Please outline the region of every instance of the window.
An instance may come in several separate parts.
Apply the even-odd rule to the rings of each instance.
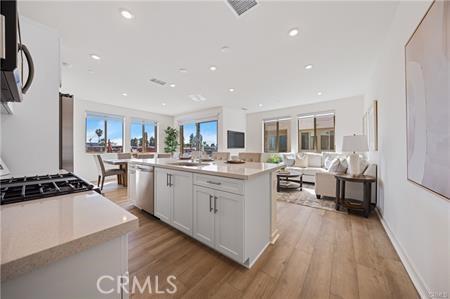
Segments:
[[[264,122],[264,152],[266,153],[283,152],[289,152],[291,147],[290,142],[290,133],[291,119],[285,119],[273,120],[269,120]]]
[[[86,117],[86,137],[85,142],[86,152],[91,153],[101,153],[106,152],[110,153],[117,152],[123,152],[123,121],[122,117],[116,116],[107,116],[95,114],[90,114],[88,113]]]
[[[186,153],[197,150],[202,150],[207,153],[210,154],[217,151],[218,131],[218,120],[210,121],[195,123],[191,123],[180,126],[180,136],[181,152]]]
[[[130,127],[130,144],[132,152],[157,152],[157,125],[154,121],[136,120],[132,120]]]
[[[335,117],[334,113],[325,113],[327,114],[307,115],[299,117],[298,122],[298,145],[299,151],[314,151],[318,152],[327,151],[335,151]]]

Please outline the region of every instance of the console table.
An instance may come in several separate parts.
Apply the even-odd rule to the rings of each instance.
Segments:
[[[371,209],[371,189],[372,183],[376,182],[376,177],[362,175],[358,176],[353,176],[346,174],[339,175],[335,175],[336,181],[336,210],[339,210],[341,205],[351,210],[359,210],[363,212],[364,217],[368,218],[369,213]],[[352,199],[345,199],[345,182],[352,182],[359,183],[363,184],[363,201],[356,200]]]

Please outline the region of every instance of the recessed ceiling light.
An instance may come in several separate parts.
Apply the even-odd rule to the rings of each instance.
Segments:
[[[308,70],[312,69],[313,67],[313,65],[311,64],[307,64],[306,66],[305,64],[305,69]]]
[[[263,107],[263,104],[260,103],[259,105],[258,103],[258,107]]]
[[[323,94],[320,90],[317,94],[319,96],[321,96]]]
[[[217,67],[213,65],[208,68],[212,71],[218,70],[217,69]]]
[[[123,95],[125,97],[129,95],[126,93],[122,93],[122,97]]]
[[[95,60],[99,60],[102,58],[96,54],[90,54],[90,57]]]
[[[289,33],[289,36],[293,37],[298,35],[299,31],[299,29],[297,28],[292,28],[291,30],[290,28],[288,35]]]
[[[161,105],[164,106],[168,105],[167,104],[163,102]]]
[[[183,68],[181,68],[180,67],[179,72],[183,73],[187,73],[187,69]]]
[[[230,88],[229,91],[230,92],[234,92],[236,90],[234,88]]]
[[[173,83],[169,85],[171,86],[170,87],[174,88],[175,87],[177,86]]]
[[[221,49],[221,53],[222,51],[224,53],[229,51],[231,49],[227,46],[223,46]]]
[[[122,16],[123,17],[126,19],[133,19],[134,17],[134,15],[129,11],[125,9],[120,9],[120,13]]]

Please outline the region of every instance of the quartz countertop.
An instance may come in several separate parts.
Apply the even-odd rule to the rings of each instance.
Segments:
[[[146,165],[152,166],[196,173],[212,175],[231,178],[247,180],[254,176],[269,172],[272,172],[277,170],[284,166],[283,164],[276,164],[256,162],[248,162],[240,164],[231,164],[224,161],[202,162],[208,165],[194,166],[187,166],[173,165],[173,163],[182,162],[186,162],[186,160],[181,160],[166,158],[156,158],[154,159],[127,159],[128,163]]]
[[[85,192],[53,197],[0,206],[1,220],[1,280],[4,281],[29,272],[36,268],[40,267],[121,236],[138,228],[138,218],[127,211],[101,195],[93,191]]]

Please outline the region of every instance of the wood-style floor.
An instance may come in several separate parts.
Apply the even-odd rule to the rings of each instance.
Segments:
[[[195,298],[338,298],[419,298],[415,289],[376,215],[372,214],[368,219],[355,215],[349,215],[282,202],[278,203],[278,225],[281,235],[276,244],[270,246],[250,270],[240,266],[180,232],[131,206],[127,198],[126,189],[109,182],[104,190],[105,196],[129,210],[139,218],[139,229],[129,234],[129,265],[130,277],[136,276],[142,283],[149,274],[154,287],[154,277],[158,274],[160,291],[171,286],[165,283],[167,275],[176,275],[177,292],[172,297]],[[148,294],[133,294],[132,299],[154,297]],[[165,294],[158,297],[169,297]]]

